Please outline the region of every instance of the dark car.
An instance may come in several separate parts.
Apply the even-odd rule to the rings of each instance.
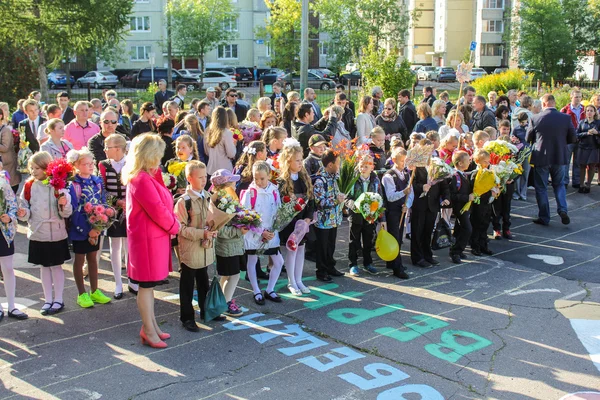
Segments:
[[[135,81],[135,87],[146,89],[152,80],[152,68],[145,68],[140,70]],[[189,92],[199,87],[198,79],[192,78],[187,78],[183,76],[177,71],[173,69],[172,72],[172,79],[173,83],[180,83],[187,84]],[[157,82],[162,79],[167,80],[167,68],[154,68],[154,82]]]
[[[341,74],[340,78],[340,82],[341,84],[350,85],[359,85],[359,84],[362,80],[362,74],[357,70],[354,71],[350,73]]]
[[[310,72],[308,72],[308,87],[315,89],[328,90],[335,88],[336,83],[332,80],[327,78],[323,78],[320,76]],[[300,74],[295,72],[293,73],[288,73],[276,80],[281,83],[287,92],[288,91],[300,88]]]
[[[254,79],[253,75],[249,68],[243,67],[236,67],[234,76],[235,76],[239,86],[245,86],[239,82],[248,82],[247,85],[251,85],[251,82],[255,80]]]
[[[324,78],[332,79],[333,80],[337,82],[338,80],[338,76],[332,71],[326,68],[320,68],[318,69],[309,69],[308,71],[312,73],[316,74]]]
[[[67,87],[66,74],[64,71],[58,70],[52,70],[47,76],[48,81],[48,85],[50,89],[54,89],[60,87]],[[71,87],[74,86],[75,80],[71,74],[70,81]]]
[[[285,71],[276,68],[274,69],[270,69],[265,71],[261,74],[260,75],[258,79],[263,82],[263,85],[272,85],[275,81],[276,83],[277,79],[285,75]]]
[[[438,67],[437,74],[438,72],[438,82],[455,82],[456,80],[456,73],[452,67]]]
[[[136,82],[138,73],[139,73],[139,70],[133,70],[121,77],[121,83],[123,87],[135,87]]]

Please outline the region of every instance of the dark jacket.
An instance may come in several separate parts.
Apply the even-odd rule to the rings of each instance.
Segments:
[[[296,138],[300,143],[304,151],[304,157],[306,158],[310,151],[308,143],[311,136],[315,134],[320,134],[329,142],[331,141],[335,132],[337,121],[336,117],[332,117],[328,120],[323,118],[313,125],[304,123],[297,121],[292,121],[292,137]]]
[[[151,119],[146,122],[144,122],[139,119],[133,124],[130,134],[130,136],[132,139],[141,134],[151,132],[155,132],[156,130],[156,125]]]
[[[33,153],[39,151],[40,147],[39,143],[37,139],[37,132],[32,132],[29,118],[26,118],[19,123],[19,128],[24,128],[26,137],[26,139],[29,143],[29,147]],[[39,118],[38,129],[44,122],[45,124],[46,120],[40,116]]]
[[[62,119],[65,124],[65,125],[72,121],[74,118],[75,120],[75,115],[73,109],[69,106],[68,105],[63,114]]]
[[[455,215],[460,215],[460,213],[465,204],[469,201],[469,197],[472,192],[472,188],[471,181],[469,175],[465,173],[461,173],[457,171],[453,176],[449,187],[450,199]]]
[[[346,108],[349,108],[352,112],[353,117],[355,118],[356,114],[356,110],[354,101],[348,100],[347,99],[347,103]],[[335,105],[335,98],[331,100],[330,105],[330,106]]]
[[[413,132],[414,127],[419,119],[417,115],[416,109],[413,103],[409,100],[408,102],[400,106],[398,113],[402,119],[405,125],[407,130],[409,133]]]
[[[563,114],[554,108],[547,108],[541,112],[531,117],[529,128],[527,132],[526,141],[534,145],[530,163],[536,166],[543,167],[553,165],[569,165],[570,155],[567,145],[576,143],[576,135],[574,126],[569,115]]]
[[[482,130],[487,127],[492,126],[490,127],[496,128],[496,120],[495,115],[486,105],[483,111],[474,113],[473,120],[473,124],[472,129],[473,131]]]
[[[372,193],[376,193],[383,197],[383,188],[380,180],[375,172],[370,173],[369,181],[367,187],[367,191]],[[348,195],[348,200],[356,201],[358,198],[364,191],[363,189],[362,178],[359,176],[353,187]],[[356,212],[354,207],[352,207],[348,219],[351,224],[361,225],[364,224],[364,218],[360,212]],[[385,221],[385,214],[383,211],[379,217],[379,221]],[[348,206],[348,201],[346,203]]]
[[[421,103],[427,103],[431,108],[433,105],[433,103],[438,99],[432,94],[422,100]]]
[[[385,121],[381,115],[376,117],[375,121],[378,126],[382,127],[386,134],[386,135],[397,134],[399,133],[401,136],[404,143],[409,139],[409,134],[402,118],[399,115],[394,121]]]
[[[90,138],[87,145],[90,151],[93,154],[96,167],[100,161],[107,159],[106,154],[104,150],[105,146],[105,138],[101,131],[99,133]],[[114,132],[118,134],[120,132]],[[123,136],[127,139],[125,135]]]
[[[586,120],[584,120],[579,123],[577,130],[577,136],[579,147],[579,149],[590,150],[597,150],[600,143],[600,139],[598,135],[588,135],[587,132],[593,128],[600,132],[600,121],[595,120],[590,123]]]
[[[414,199],[412,207],[413,211],[422,211],[429,210],[430,212],[437,213],[440,211],[440,204],[442,200],[450,199],[450,194],[448,184],[446,180],[443,180],[433,185],[424,197],[420,197],[423,192],[423,186],[428,183],[428,177],[426,168],[422,167],[417,167],[415,170],[415,177],[413,181]]]
[[[344,114],[342,117],[342,122],[343,122],[346,129],[350,134],[351,138],[355,138],[357,129],[356,127],[356,123],[354,113],[353,109],[352,111],[348,106],[344,109]]]
[[[162,110],[163,103],[169,100],[174,94],[174,92],[169,90],[164,91],[166,92],[159,91],[155,93],[154,98],[154,104],[156,108],[156,111],[158,115],[162,115],[163,111]]]
[[[414,127],[412,131],[422,133],[424,134],[432,130],[437,132],[439,128],[439,126],[437,122],[432,117],[428,117],[423,120],[419,120]]]
[[[447,118],[449,114],[450,110],[454,108],[454,104],[452,102],[448,101],[446,104],[446,110],[445,117]]]
[[[519,125],[511,131],[511,136],[514,136],[518,138],[520,142],[526,145],[526,136],[527,132],[525,128]]]
[[[323,166],[321,158],[312,152],[310,152],[306,158],[304,160],[303,164],[308,173],[311,177],[317,173]]]
[[[386,156],[385,148],[380,148],[371,143],[369,146],[369,150],[373,158],[374,164],[374,168],[376,172],[381,172],[381,173],[385,172],[386,166],[387,154]]]
[[[238,122],[241,122],[245,120],[247,112],[248,112],[249,108],[243,104],[240,103],[236,101],[235,107],[234,110],[236,116],[238,120]],[[229,107],[225,102],[225,108],[229,108]]]
[[[274,92],[270,97],[271,101],[271,105],[273,110],[275,109],[275,99],[277,98]],[[281,97],[283,98],[284,104],[287,103],[287,97],[285,93],[281,92]]]

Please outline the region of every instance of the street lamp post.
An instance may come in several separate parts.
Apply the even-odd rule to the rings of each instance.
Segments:
[[[301,28],[301,37],[300,60],[300,87],[302,91],[307,87],[308,79],[308,48],[309,26],[309,0],[302,0]]]

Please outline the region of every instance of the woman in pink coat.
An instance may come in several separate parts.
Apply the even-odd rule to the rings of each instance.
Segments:
[[[178,234],[179,224],[173,210],[173,200],[171,194],[165,187],[160,173],[159,166],[165,147],[164,141],[156,134],[142,134],[133,139],[122,174],[123,183],[127,185],[126,200],[126,213],[129,256],[128,265],[128,276],[132,282],[139,284],[137,302],[143,325],[140,334],[143,343],[160,349],[168,346],[163,341],[171,336],[161,331],[156,321],[154,313],[154,297],[153,288],[166,278],[171,268],[171,235]]]

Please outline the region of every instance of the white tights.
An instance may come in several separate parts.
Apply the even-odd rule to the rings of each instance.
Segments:
[[[48,267],[40,267],[42,285],[45,299],[45,303],[63,303],[64,279],[65,281],[64,272],[61,265]],[[58,304],[55,308],[61,307]]]
[[[15,307],[15,299],[16,283],[16,279],[13,267],[13,256],[8,256],[0,257],[0,267],[2,271],[5,291],[7,299],[8,311],[11,312]],[[0,305],[0,311],[3,311],[1,303]]]
[[[273,265],[270,271],[268,283],[266,291],[268,294],[272,292],[279,277],[282,269],[283,263],[283,258],[281,254],[280,254],[270,256],[273,263]],[[248,255],[247,272],[254,294],[261,293],[258,283],[256,272],[256,266],[258,259],[258,255]]]
[[[236,288],[239,281],[240,273],[230,276],[221,276],[220,281],[220,285],[223,291],[226,301],[229,302],[232,300],[234,292]]]
[[[128,251],[128,243],[126,237],[109,237],[110,253],[111,264],[116,285],[115,289],[115,293],[123,293],[121,271],[123,258],[127,263]]]
[[[292,288],[301,290],[306,288],[302,281],[303,270],[304,266],[305,248],[305,244],[297,247],[297,251],[291,251],[284,246],[281,246],[282,252],[285,252],[286,256],[285,259],[285,263],[288,279],[289,284]]]

